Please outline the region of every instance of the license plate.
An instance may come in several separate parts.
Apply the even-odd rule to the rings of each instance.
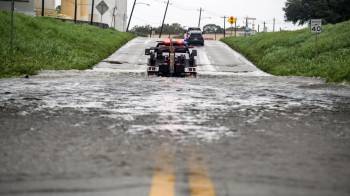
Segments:
[[[159,71],[159,67],[157,67],[149,66],[147,70],[150,72],[158,72]]]
[[[196,68],[194,67],[187,67],[189,68],[185,68],[185,72],[188,73],[195,73],[196,72]]]

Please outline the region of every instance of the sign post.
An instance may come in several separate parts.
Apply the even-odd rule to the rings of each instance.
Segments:
[[[106,13],[109,8],[107,4],[102,0],[96,7],[96,8],[99,12],[101,15],[101,24],[102,22],[102,17],[104,13]]]
[[[311,19],[310,24],[310,26],[311,32],[315,34],[315,43],[316,51],[316,55],[318,55],[318,36],[322,31],[322,19]]]
[[[237,18],[235,21],[235,37],[237,37]]]
[[[236,24],[237,18],[236,18],[232,16],[231,15],[228,19],[228,21],[231,25],[231,37],[233,33],[232,31],[233,25],[234,23],[235,25],[235,37],[236,35]]]

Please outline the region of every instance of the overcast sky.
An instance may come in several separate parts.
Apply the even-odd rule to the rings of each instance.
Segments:
[[[238,17],[238,25],[243,25],[245,16],[256,18],[255,27],[259,24],[262,25],[265,20],[270,31],[272,30],[273,18],[276,18],[276,29],[282,28],[283,29],[294,29],[298,27],[284,21],[284,13],[282,9],[286,1],[287,0],[170,0],[171,4],[169,7],[168,14],[165,23],[172,23],[176,22],[181,24],[184,26],[198,26],[199,12],[200,6],[204,10],[202,14],[202,26],[209,23],[217,24],[223,27],[223,21],[222,16],[233,16]],[[138,3],[135,8],[134,15],[132,19],[131,26],[149,24],[153,26],[157,26],[161,25],[162,17],[163,17],[166,5],[166,0],[137,0]],[[128,0],[128,13],[130,14],[134,0]],[[143,4],[144,3],[150,4],[150,6]]]

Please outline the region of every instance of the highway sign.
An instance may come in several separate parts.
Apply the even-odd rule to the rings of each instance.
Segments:
[[[102,16],[109,8],[107,4],[103,1],[101,1],[96,7],[96,8],[99,12]]]
[[[321,33],[322,31],[322,19],[312,19],[311,22],[310,29],[311,27],[311,32],[314,33]]]
[[[231,25],[235,23],[236,23],[237,20],[238,19],[232,16],[231,15],[228,19],[228,21]]]

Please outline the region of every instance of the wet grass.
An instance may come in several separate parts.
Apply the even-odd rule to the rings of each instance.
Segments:
[[[332,25],[324,26],[323,31],[319,36],[317,48],[315,42],[315,36],[307,29],[297,31],[289,32],[261,33],[255,36],[250,37],[228,38],[221,40],[244,55],[261,69],[266,72],[276,75],[287,76],[296,76],[319,77],[326,79],[329,82],[350,82],[350,21]]]
[[[112,53],[128,41],[133,38],[133,35],[116,31],[112,29],[102,29],[87,25],[77,25],[67,22],[63,22],[52,18],[34,17],[18,14],[15,15],[15,36],[13,54],[10,49],[10,14],[7,12],[0,12],[0,77],[6,77],[35,74],[41,70],[59,70],[76,69],[81,70],[90,68],[97,63]]]

